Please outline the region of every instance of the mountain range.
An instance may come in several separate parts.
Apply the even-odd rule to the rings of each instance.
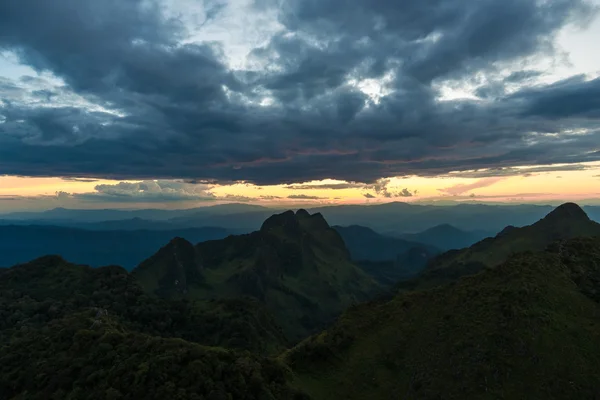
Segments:
[[[130,272],[116,265],[97,268],[72,264],[55,255],[0,270],[0,393],[9,399],[94,398],[129,399],[139,398],[226,399],[444,399],[475,398],[480,399],[597,398],[600,385],[600,227],[576,204],[566,203],[530,225],[519,228],[508,226],[496,235],[464,248],[428,258],[425,245],[380,235],[364,227],[332,228],[321,214],[300,210],[271,215],[257,231],[194,244],[177,236]],[[398,259],[430,259],[418,277],[398,285],[395,292],[385,291],[385,272],[375,282],[373,270],[387,265],[390,254]],[[356,258],[375,257],[386,254],[366,268]]]
[[[503,262],[513,254],[526,251],[541,251],[555,241],[583,236],[600,236],[600,224],[593,222],[580,207],[573,203],[565,203],[555,209],[543,218],[531,225],[520,228],[508,226],[494,237],[487,238],[465,249],[449,251],[431,260],[426,268],[416,281],[402,283],[401,287],[413,289],[417,287],[427,287],[455,280],[461,276],[473,274],[487,267],[493,267]]]
[[[221,240],[204,242],[194,245],[180,238],[175,239],[133,270],[133,274],[146,290],[164,298],[177,298],[184,297],[192,299],[229,298],[245,295],[259,299],[275,317],[290,339],[298,339],[332,321],[342,310],[350,305],[367,299],[381,289],[371,277],[351,262],[350,254],[338,232],[329,226],[321,214],[309,214],[305,209],[295,212],[289,211],[274,215],[265,220],[260,230],[246,235],[233,235]]]
[[[460,399],[465,398],[488,399],[502,398],[509,399],[597,399],[600,380],[598,372],[600,353],[600,239],[580,238],[562,242],[545,252],[515,255],[495,268],[436,289],[399,294],[390,301],[371,302],[351,308],[329,329],[302,342],[282,356],[295,372],[296,385],[306,390],[313,399]]]
[[[52,226],[43,226],[0,225],[0,266],[10,266],[49,254],[59,255],[75,263],[84,264],[96,267],[104,265],[120,265],[128,269],[132,269],[142,261],[152,255],[156,250],[174,237],[180,236],[194,242],[225,238],[233,232],[222,228],[210,227],[154,231],[150,230],[112,231],[100,231]]]
[[[321,213],[330,224],[342,226],[358,225],[368,227],[378,232],[391,236],[417,233],[446,223],[465,232],[482,230],[481,222],[485,220],[485,234],[500,232],[506,225],[523,226],[534,223],[552,210],[553,206],[527,205],[491,205],[475,203],[457,203],[450,205],[431,205],[412,203],[393,202],[381,204],[327,206],[307,209],[311,213]],[[41,212],[23,212],[0,215],[0,225],[50,225],[97,230],[135,230],[139,229],[168,230],[196,227],[217,226],[240,233],[248,233],[259,229],[263,221],[271,215],[285,211],[285,209],[264,207],[250,204],[237,204],[233,203],[179,210],[80,210],[59,208]],[[600,206],[586,206],[585,210],[594,220],[600,220]],[[445,248],[437,244],[437,248]]]
[[[494,236],[496,232],[487,232],[482,230],[466,231],[459,229],[449,224],[441,224],[417,233],[396,234],[399,238],[432,246],[440,250],[445,251],[467,247],[487,237]]]

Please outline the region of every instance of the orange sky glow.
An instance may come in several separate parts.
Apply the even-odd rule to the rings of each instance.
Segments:
[[[119,198],[102,197],[103,201],[88,201],[78,195],[97,194],[99,185],[110,188],[120,183],[113,180],[78,179],[0,176],[0,201],[0,212],[22,209],[45,209],[61,206],[72,208],[136,208],[143,207],[166,208],[182,208],[195,207],[225,202],[247,202],[265,205],[279,206],[305,204],[362,204],[395,201],[415,202],[452,201],[469,201],[523,203],[527,202],[542,203],[565,201],[577,201],[587,204],[600,204],[600,163],[587,163],[574,166],[540,166],[515,168],[503,175],[496,176],[484,170],[456,173],[435,177],[423,177],[413,176],[388,178],[379,189],[364,184],[332,180],[326,180],[286,185],[259,186],[243,183],[228,185],[205,185],[209,199],[204,195],[197,199],[192,195],[180,200],[146,202],[143,197],[136,201],[119,202]]]

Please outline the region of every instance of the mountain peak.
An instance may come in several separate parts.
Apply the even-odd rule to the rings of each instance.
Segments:
[[[578,205],[572,202],[568,202],[561,205],[557,207],[551,212],[542,219],[548,221],[554,221],[567,219],[576,220],[580,220],[589,221],[589,217],[582,208]]]
[[[298,209],[296,212],[296,216],[301,217],[309,217],[310,215],[310,214],[307,210],[303,209]]]
[[[291,210],[289,210],[279,214],[275,214],[266,219],[262,225],[260,232],[266,232],[274,228],[280,227],[287,228],[298,227],[298,220],[295,213]]]
[[[513,231],[517,230],[518,228],[512,225],[508,225],[497,234],[496,237],[499,237],[504,236],[508,234]]]
[[[329,228],[329,225],[321,213],[317,213],[311,214],[307,211],[303,209],[299,209],[296,213],[290,210],[280,214],[273,215],[264,222],[260,230],[266,232],[277,227],[283,228],[289,232],[295,231],[298,229],[316,229],[320,230]]]
[[[193,244],[187,240],[181,237],[174,237],[174,238],[170,240],[168,245],[174,246],[193,247]]]

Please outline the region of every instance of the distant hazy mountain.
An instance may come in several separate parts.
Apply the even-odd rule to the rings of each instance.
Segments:
[[[558,244],[547,252],[516,255],[496,268],[436,289],[399,294],[389,301],[370,302],[350,309],[329,329],[302,342],[283,356],[293,370],[298,387],[306,390],[313,400],[343,399],[352,400],[375,399],[593,399],[597,397],[600,380],[598,369],[600,354],[600,238],[590,239],[576,239]]]
[[[329,222],[335,225],[359,225],[369,227],[379,232],[416,233],[443,224],[449,224],[459,229],[467,231],[482,230],[482,221],[485,221],[485,231],[498,232],[507,225],[522,226],[530,224],[538,220],[552,210],[552,206],[524,205],[496,205],[474,204],[461,204],[449,206],[442,206],[411,204],[394,202],[380,205],[359,205],[333,206],[311,209],[310,212],[321,212]]]
[[[22,263],[47,254],[57,254],[76,263],[90,265],[96,267],[104,265],[118,265],[131,269],[143,260],[151,255],[166,242],[175,237],[180,236],[194,242],[218,239],[228,236],[231,232],[223,228],[211,227],[187,229],[156,231],[143,230],[121,231],[96,231],[50,226],[0,226],[0,266],[11,266],[18,263]]]
[[[201,243],[195,246],[182,239],[175,239],[137,267],[133,273],[147,290],[165,298],[187,297],[193,299],[228,298],[243,296],[252,296],[264,303],[290,338],[298,339],[315,330],[332,320],[346,307],[355,302],[366,299],[380,289],[374,280],[351,262],[349,252],[339,234],[331,228],[320,213],[311,215],[303,209],[295,213],[291,211],[269,217],[263,224],[260,230],[246,235],[230,236],[225,239]]]
[[[403,279],[407,279],[419,273],[426,265],[429,260],[440,252],[437,248],[429,245],[381,235],[369,228],[355,225],[346,227],[334,226],[333,228],[340,234],[349,250],[353,261],[361,268],[383,285],[390,286]]]
[[[410,234],[418,233],[440,225],[448,224],[463,231],[472,232],[484,229],[486,233],[498,232],[507,225],[522,226],[532,224],[552,210],[552,206],[524,205],[457,204],[444,206],[394,202],[385,204],[369,205],[339,205],[308,209],[312,213],[320,212],[333,225],[345,226],[356,225],[368,227],[378,232],[389,235]],[[238,232],[251,232],[259,229],[263,221],[271,215],[284,210],[248,204],[224,204],[183,210],[69,210],[60,208],[43,212],[16,213],[0,215],[0,225],[17,224],[28,224],[66,226],[87,229],[116,230],[146,229],[159,230],[209,226],[218,226]],[[585,207],[592,218],[600,219],[600,207]],[[486,227],[481,227],[484,220]]]
[[[337,226],[332,227],[340,234],[349,250],[353,260],[358,261],[364,260],[373,261],[384,261],[395,260],[400,256],[404,254],[412,248],[419,247],[425,247],[430,249],[432,253],[438,251],[432,246],[427,246],[422,243],[382,235],[366,227],[355,225],[345,227]]]
[[[232,203],[188,209],[171,210],[157,209],[126,210],[108,209],[103,209],[99,210],[91,209],[86,210],[58,208],[40,212],[19,212],[0,215],[0,219],[7,220],[23,220],[48,221],[56,223],[77,222],[85,223],[135,219],[167,221],[171,219],[182,218],[193,215],[192,219],[202,216],[217,215],[224,215],[265,210],[269,210],[268,208],[256,205],[236,203]]]
[[[592,221],[580,207],[573,203],[565,203],[555,209],[546,216],[532,225],[520,228],[508,226],[497,235],[483,240],[466,249],[449,251],[433,259],[415,283],[419,287],[426,287],[450,281],[462,276],[475,273],[487,267],[493,267],[503,262],[513,253],[528,251],[541,251],[555,241],[579,237],[600,236],[600,224]],[[408,284],[408,288],[414,287]]]
[[[475,243],[487,237],[496,235],[495,233],[482,231],[465,231],[448,224],[441,224],[419,233],[411,234],[399,234],[398,237],[410,241],[418,242],[433,246],[441,250],[445,251],[453,249],[459,249],[470,246]]]

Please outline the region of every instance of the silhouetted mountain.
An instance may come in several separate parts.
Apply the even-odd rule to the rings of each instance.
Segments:
[[[349,253],[340,235],[329,226],[321,214],[310,214],[303,210],[296,212],[290,211],[271,216],[264,221],[260,230],[246,235],[230,236],[221,240],[203,242],[192,248],[190,244],[180,240],[172,242],[133,271],[146,290],[167,298],[185,297],[194,299],[233,298],[240,296],[251,296],[263,302],[276,318],[290,339],[298,339],[317,329],[337,316],[345,307],[358,301],[366,299],[380,288],[373,280],[351,262]]]
[[[557,243],[546,252],[515,255],[498,267],[461,280],[455,284],[428,290],[399,294],[390,301],[377,301],[353,307],[343,314],[331,328],[304,341],[285,354],[285,358],[295,373],[297,386],[303,388],[315,399],[491,399],[495,398],[516,399],[592,399],[597,397],[600,384],[598,365],[600,354],[600,238],[586,238]],[[585,220],[573,209],[566,213],[580,222]],[[563,216],[556,214],[548,219],[561,216],[555,223],[566,226]]]
[[[478,241],[495,234],[479,231],[464,231],[448,224],[441,224],[419,233],[411,234],[401,234],[397,236],[406,240],[418,242],[432,246],[444,251],[455,249],[459,249],[470,246]]]
[[[224,229],[213,227],[182,229],[171,231],[95,231],[49,226],[0,226],[0,266],[10,266],[49,254],[58,254],[74,262],[94,266],[111,265],[120,265],[128,269],[132,269],[143,260],[151,255],[163,244],[176,236],[180,236],[195,242],[224,238],[232,233]]]
[[[540,251],[556,240],[568,239],[583,236],[600,236],[600,224],[590,220],[584,211],[577,205],[573,203],[566,203],[554,209],[554,210],[534,224],[521,228],[507,227],[494,237],[485,239],[468,248],[460,250],[447,252],[433,259],[421,275],[417,281],[403,284],[403,288],[425,287],[450,281],[465,275],[469,275],[477,272],[486,267],[493,267],[505,261],[511,254],[526,251]]]

